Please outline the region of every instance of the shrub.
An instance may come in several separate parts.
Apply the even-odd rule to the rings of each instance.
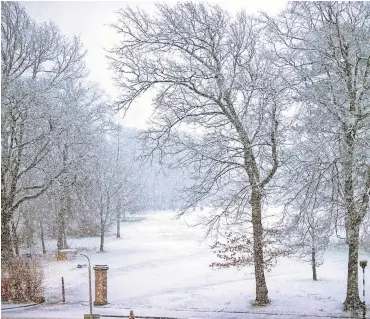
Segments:
[[[36,302],[42,302],[44,301],[42,284],[43,276],[41,264],[36,258],[22,258],[16,257],[2,264],[2,284],[1,282],[2,290],[2,302],[6,301],[15,303],[19,303],[31,301]]]

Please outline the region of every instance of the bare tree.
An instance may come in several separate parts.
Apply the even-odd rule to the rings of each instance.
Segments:
[[[323,255],[329,243],[331,235],[334,235],[334,229],[337,229],[337,220],[336,185],[332,177],[334,167],[329,159],[331,153],[321,145],[323,140],[320,131],[308,121],[303,120],[303,115],[294,116],[294,127],[291,131],[291,147],[285,153],[284,166],[279,175],[280,187],[280,192],[285,209],[286,227],[285,235],[286,245],[300,257],[310,262],[312,266],[312,274],[313,280],[317,280],[317,267],[323,263]]]
[[[327,209],[327,205],[326,196],[321,193],[327,191],[327,187],[329,183],[325,183],[322,176],[316,176],[321,173],[316,171],[316,175],[312,170],[307,173],[303,171],[302,167],[294,169],[302,179],[296,178],[294,186],[288,188],[294,196],[288,201],[293,209],[288,216],[289,223],[285,233],[287,239],[286,243],[289,248],[297,254],[301,258],[306,259],[311,263],[312,269],[312,276],[313,280],[317,281],[317,267],[323,263],[323,255],[329,243],[330,237],[333,233],[334,217],[331,213],[332,211]],[[299,182],[300,188],[298,194],[294,190]]]
[[[81,194],[79,200],[79,213],[85,221],[88,219],[91,226],[95,226],[99,233],[100,237],[100,252],[104,252],[105,235],[116,220],[117,223],[117,213],[118,209],[121,217],[125,210],[133,211],[136,203],[140,200],[138,183],[135,180],[135,172],[132,168],[132,165],[128,165],[121,154],[118,162],[114,143],[112,143],[105,137],[101,137],[100,145],[96,145],[90,154],[91,158],[88,163],[89,164],[85,169],[85,176],[86,180],[82,182],[78,191]]]
[[[123,190],[123,176],[115,170],[116,166],[114,165],[109,167],[107,162],[99,160],[96,166],[97,178],[93,184],[94,193],[97,196],[95,201],[96,203],[94,208],[97,209],[100,221],[99,225],[100,235],[100,252],[104,252],[104,245],[105,235],[114,221],[118,209],[121,209],[121,204],[120,195]]]
[[[9,224],[16,209],[24,202],[35,198],[43,194],[62,173],[65,168],[57,161],[50,165],[44,165],[50,160],[49,156],[55,145],[56,138],[61,131],[55,124],[59,121],[53,114],[55,100],[54,95],[61,90],[65,82],[73,78],[80,78],[85,74],[81,45],[77,37],[72,41],[68,41],[60,35],[59,30],[52,24],[45,24],[37,25],[29,18],[20,4],[16,2],[2,2],[2,19],[2,70],[1,130],[2,138],[1,184],[2,220],[2,255],[12,255],[10,228]]]
[[[318,142],[317,149],[321,148],[321,154],[326,153],[323,162],[331,176],[333,195],[333,202],[326,204],[328,208],[335,202],[339,217],[343,216],[349,249],[348,258],[347,296],[343,306],[347,310],[356,310],[362,307],[358,290],[358,265],[359,231],[362,220],[369,211],[370,173],[369,156],[370,142],[370,111],[369,107],[370,91],[370,4],[366,2],[294,2],[276,19],[268,19],[269,24],[275,35],[276,50],[281,62],[281,67],[289,68],[296,77],[291,83],[295,90],[297,102],[302,106],[300,113],[306,122],[307,140],[313,145]]]
[[[127,212],[133,213],[137,212],[144,206],[145,198],[143,197],[142,180],[145,170],[143,166],[144,164],[137,156],[136,148],[131,148],[132,144],[136,144],[138,141],[136,135],[125,129],[121,130],[118,125],[118,137],[121,133],[123,138],[117,138],[117,149],[118,149],[116,161],[116,167],[115,169],[116,173],[123,183],[117,199],[116,211],[117,213],[116,224],[117,228],[116,237],[121,238],[121,220],[125,220]],[[114,144],[110,146],[113,147]]]
[[[202,201],[214,199],[215,213],[209,223],[210,228],[217,227],[221,219],[243,219],[253,225],[253,254],[256,283],[256,304],[265,305],[269,303],[264,267],[262,207],[268,186],[279,167],[279,154],[282,141],[283,117],[282,111],[287,102],[284,98],[285,88],[277,69],[273,67],[265,37],[263,26],[254,18],[242,13],[232,18],[218,6],[198,5],[187,2],[175,6],[157,5],[157,14],[153,17],[140,10],[127,9],[119,11],[119,20],[113,27],[122,37],[119,45],[110,51],[110,61],[115,73],[116,84],[122,90],[117,106],[126,110],[134,100],[149,90],[156,90],[151,128],[144,135],[148,152],[161,158],[173,158],[175,166],[185,166],[191,169],[197,182],[191,189],[184,212]]]
[[[58,236],[57,245],[58,250],[66,247],[67,230],[69,222],[76,214],[79,209],[76,196],[74,196],[76,189],[76,182],[81,179],[79,176],[85,177],[86,170],[82,167],[95,161],[93,152],[99,143],[108,123],[106,118],[107,102],[104,96],[97,87],[87,82],[75,81],[70,81],[58,98],[61,106],[59,116],[62,132],[59,134],[57,143],[61,159],[66,168],[59,178],[57,182],[59,190],[55,194],[58,199],[57,212]],[[95,174],[89,170],[88,174]]]

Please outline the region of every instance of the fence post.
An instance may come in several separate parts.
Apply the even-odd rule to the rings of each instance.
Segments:
[[[64,281],[64,277],[61,277],[62,285],[62,302],[65,302],[65,292]]]

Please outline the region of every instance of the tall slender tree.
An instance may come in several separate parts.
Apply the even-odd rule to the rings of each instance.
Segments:
[[[321,157],[321,163],[327,167],[327,171],[331,176],[333,196],[331,202],[327,201],[327,207],[331,208],[333,202],[344,221],[348,246],[348,270],[346,299],[343,306],[347,310],[356,310],[362,307],[358,289],[358,263],[359,231],[362,220],[369,211],[370,173],[370,129],[370,6],[369,2],[294,2],[276,19],[269,18],[268,22],[275,35],[274,39],[276,52],[280,59],[280,67],[290,69],[294,80],[290,82],[295,91],[295,98],[301,107],[300,114],[304,122],[303,129],[307,132],[306,136],[307,142],[317,147],[313,154],[326,153],[323,157],[309,156],[309,160],[317,161]]]

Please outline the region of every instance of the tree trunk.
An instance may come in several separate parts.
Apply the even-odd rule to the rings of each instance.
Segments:
[[[120,220],[121,216],[120,212],[120,208],[118,208],[117,213],[117,236],[116,234],[117,238],[120,238],[121,237],[120,232]]]
[[[105,228],[101,227],[100,242],[100,248],[99,252],[104,252],[104,229]]]
[[[59,250],[68,248],[67,247],[66,234],[66,219],[68,211],[68,207],[67,196],[69,195],[63,194],[62,193],[62,198],[61,198],[59,207],[58,212],[57,222],[58,226],[57,249]]]
[[[43,224],[41,220],[40,221],[40,233],[42,248],[43,255],[47,254],[46,253],[45,242],[44,237]]]
[[[359,237],[359,227],[361,220],[355,206],[354,185],[353,177],[354,155],[354,148],[355,130],[350,126],[344,126],[344,134],[345,138],[343,159],[344,183],[344,190],[346,209],[347,226],[348,254],[347,285],[346,298],[344,304],[344,309],[350,311],[362,310],[362,304],[359,296],[358,283],[358,259]]]
[[[316,251],[314,245],[312,247],[311,256],[312,270],[313,280],[316,281],[317,281],[316,263]]]
[[[11,222],[12,236],[12,241],[14,248],[16,257],[17,256],[19,256],[19,242],[17,234],[16,226],[15,226],[14,222]]]
[[[63,221],[63,238],[62,236],[63,240],[63,248],[66,249],[68,248],[67,237],[66,231],[65,218]]]
[[[28,216],[24,216],[24,229],[23,233],[27,249],[31,249],[34,245],[34,238],[33,240],[34,235],[34,231],[33,218],[31,221]]]
[[[359,225],[353,226],[351,225],[348,236],[349,243],[348,258],[348,263],[347,286],[346,299],[344,303],[344,310],[351,311],[357,311],[362,309],[363,305],[361,301],[359,296],[358,281],[358,259],[359,237]]]
[[[1,251],[2,261],[6,261],[12,258],[14,254],[12,248],[11,234],[10,221],[6,221],[8,220],[2,216],[1,223]]]
[[[64,249],[63,245],[64,243],[63,236],[64,232],[64,228],[63,215],[62,209],[60,209],[58,215],[57,224],[58,222],[58,230],[57,243],[57,247],[58,251]]]
[[[58,217],[58,230],[57,245],[57,249],[59,250],[68,248],[66,234],[66,230],[65,219],[63,215],[63,213],[61,213]]]
[[[253,239],[254,239],[253,249],[254,255],[255,278],[256,286],[256,296],[255,305],[266,305],[270,303],[268,296],[268,291],[265,278],[264,269],[263,244],[263,231],[261,213],[261,194],[260,190],[255,187],[252,190],[251,200],[252,208]]]

